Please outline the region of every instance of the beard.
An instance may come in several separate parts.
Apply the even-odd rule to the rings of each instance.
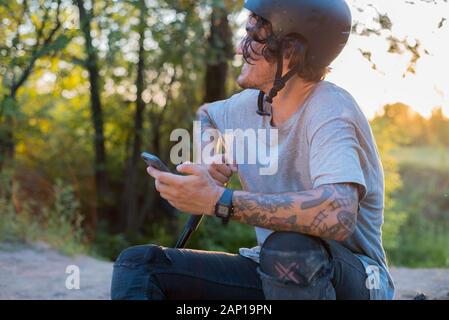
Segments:
[[[263,91],[265,90],[269,90],[273,84],[275,71],[274,69],[273,71],[270,65],[263,65],[257,64],[251,65],[245,62],[242,67],[241,72],[237,79],[237,84],[243,89],[254,89]]]

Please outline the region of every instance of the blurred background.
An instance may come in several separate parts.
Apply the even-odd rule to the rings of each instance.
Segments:
[[[248,12],[241,9],[244,1],[186,0],[95,0],[0,0],[0,239],[0,243],[31,243],[41,241],[65,254],[85,254],[107,260],[114,260],[120,251],[131,245],[149,243],[172,246],[188,216],[176,211],[159,198],[139,153],[144,150],[157,154],[168,164],[170,148],[177,142],[170,142],[169,133],[177,127],[191,130],[196,110],[205,102],[223,99],[240,90],[235,82],[243,59],[234,55],[236,45],[244,34],[244,26]],[[353,34],[344,52],[332,65],[333,70],[327,79],[343,87],[353,94],[370,121],[381,153],[386,176],[386,202],[383,240],[390,265],[413,267],[449,267],[449,82],[448,73],[449,3],[445,0],[377,0],[349,0],[354,20]],[[256,245],[253,227],[232,223],[225,229],[215,218],[207,218],[189,243],[189,247],[234,252],[240,247]],[[233,187],[238,188],[238,179],[233,179]]]

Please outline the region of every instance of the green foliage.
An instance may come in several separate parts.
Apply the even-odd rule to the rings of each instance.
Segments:
[[[400,103],[393,104],[384,106],[383,113],[375,117],[372,122],[375,126],[378,123],[389,128],[391,136],[393,136],[397,144],[404,146],[423,146],[427,145],[436,146],[449,146],[449,119],[444,115],[441,107],[433,110],[431,117],[427,119],[415,112],[407,105]]]
[[[403,182],[403,187],[395,192],[394,197],[402,210],[408,212],[408,219],[401,227],[397,239],[397,246],[389,251],[389,257],[394,264],[416,267],[449,267],[449,218],[447,214],[449,210],[449,175],[446,168],[435,168],[429,167],[425,164],[418,164],[402,164],[400,171]]]
[[[449,169],[449,147],[439,146],[425,145],[423,146],[408,147],[398,146],[391,150],[391,156],[395,158],[399,163],[404,164],[414,164],[420,166],[428,167],[436,169]]]
[[[7,96],[2,100],[0,102],[0,119],[3,119],[3,117],[14,117],[18,114],[17,107],[17,103],[11,97]]]
[[[160,221],[156,224],[149,224],[145,226],[144,232],[133,235],[126,235],[122,233],[111,234],[108,230],[106,223],[101,223],[95,234],[95,239],[92,241],[89,253],[95,256],[114,261],[123,250],[130,246],[146,244],[155,244],[170,247],[174,246],[178,232],[170,231],[170,227],[167,221]],[[183,219],[180,219],[179,223],[182,223]]]
[[[124,234],[110,234],[104,227],[99,229],[96,233],[94,242],[93,242],[89,251],[91,255],[113,261],[117,258],[121,251],[128,247],[130,247],[132,244],[126,237]]]
[[[385,106],[385,116],[375,118],[372,123],[384,164],[386,189],[385,212],[385,222],[383,228],[383,240],[388,259],[392,264],[413,267],[447,267],[449,262],[449,221],[447,217],[449,210],[449,177],[446,169],[449,164],[447,160],[448,151],[440,145],[434,146],[428,144],[424,146],[410,147],[410,145],[426,143],[422,136],[415,139],[413,134],[420,135],[424,134],[426,126],[431,126],[434,120],[430,119],[425,121],[419,116],[414,114],[404,105],[396,105],[397,109],[393,106]]]
[[[28,206],[25,206],[25,210],[20,214],[16,214],[14,204],[10,199],[10,197],[13,191],[13,185],[11,184],[12,170],[8,169],[0,172],[0,242],[6,241],[9,242],[29,242],[36,240],[39,235],[39,226],[36,220],[32,216],[28,210],[26,210]]]
[[[398,142],[394,131],[395,127],[390,125],[387,121],[373,121],[372,126],[373,132],[375,136],[379,152],[381,156],[384,171],[385,183],[385,195],[384,222],[382,231],[383,245],[387,252],[391,249],[398,247],[397,237],[401,226],[406,221],[406,212],[399,207],[396,200],[393,195],[396,190],[401,187],[401,180],[396,161],[391,155],[391,151]]]
[[[43,241],[63,253],[71,255],[72,254],[86,252],[87,247],[84,232],[81,225],[83,218],[79,210],[79,201],[75,198],[73,187],[69,185],[65,185],[62,181],[57,181],[54,186],[54,200],[49,207],[40,208],[41,215],[33,211],[34,203],[30,200],[22,202],[20,212],[15,207],[14,202],[8,198],[8,194],[16,194],[20,189],[19,185],[14,186],[14,191],[10,189],[11,173],[4,172],[0,174],[1,189],[0,196],[0,242],[13,242],[32,243],[38,240]]]
[[[73,254],[78,252],[85,251],[85,238],[82,226],[83,217],[80,212],[80,204],[78,200],[75,196],[73,187],[69,185],[65,185],[61,180],[57,180],[54,189],[54,202],[50,208],[45,208],[43,213],[45,235],[43,240],[64,252],[68,254]]]
[[[38,58],[43,57],[52,53],[57,52],[65,48],[68,44],[70,40],[70,38],[65,35],[59,35],[54,41],[54,42],[49,45],[44,47],[36,53],[36,57]]]
[[[193,235],[188,244],[188,248],[195,248],[203,250],[220,251],[233,253],[237,253],[240,247],[252,247],[256,245],[256,240],[254,227],[247,225],[243,225],[236,222],[232,221],[226,226],[223,226],[220,220],[213,217],[204,217],[201,225]]]

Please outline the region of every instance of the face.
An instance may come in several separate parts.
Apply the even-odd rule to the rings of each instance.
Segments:
[[[252,64],[248,64],[245,60],[242,67],[241,74],[238,76],[237,81],[238,85],[244,89],[256,89],[266,91],[270,89],[275,77],[276,68],[275,64],[268,63],[260,53],[263,46],[261,43],[253,42],[252,46],[255,52],[252,52],[251,55],[253,58],[257,58],[257,60],[249,59]],[[256,22],[255,19],[250,16],[247,22],[247,27],[253,26]],[[243,38],[237,49],[237,54],[242,56],[243,52],[242,53]]]

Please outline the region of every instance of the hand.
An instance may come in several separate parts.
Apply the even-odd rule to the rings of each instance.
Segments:
[[[188,162],[177,166],[177,171],[187,175],[177,175],[170,173],[160,171],[150,166],[146,171],[156,180],[155,185],[157,190],[163,198],[167,200],[171,205],[181,211],[199,215],[214,215],[215,210],[215,206],[225,189],[218,186],[210,175],[205,167]]]
[[[237,171],[237,168],[235,164],[225,164],[223,160],[225,155],[219,154],[214,156],[214,160],[212,160],[212,164],[206,165],[207,170],[212,177],[215,181],[218,186],[224,186],[230,179],[233,173]]]

